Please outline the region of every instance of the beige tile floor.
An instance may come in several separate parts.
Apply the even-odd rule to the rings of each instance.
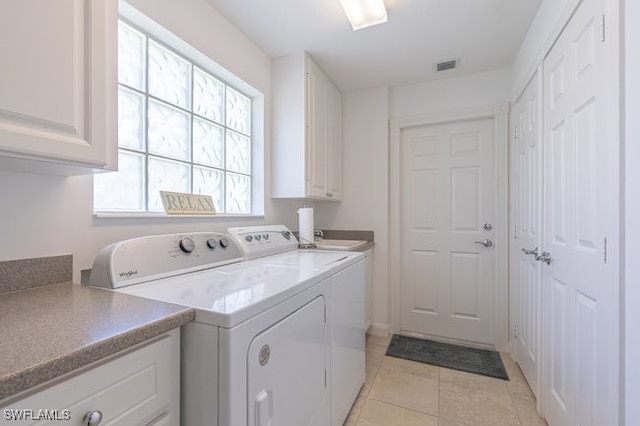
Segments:
[[[546,422],[536,414],[535,399],[518,366],[513,362],[508,354],[501,354],[510,379],[506,381],[405,360],[384,356],[389,339],[376,336],[367,336],[366,381],[347,418],[344,426],[534,426],[547,426]]]

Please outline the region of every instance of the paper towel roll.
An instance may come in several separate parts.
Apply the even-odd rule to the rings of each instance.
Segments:
[[[308,246],[314,244],[314,231],[313,212],[313,208],[300,208],[297,212],[299,215],[299,244],[302,246]]]

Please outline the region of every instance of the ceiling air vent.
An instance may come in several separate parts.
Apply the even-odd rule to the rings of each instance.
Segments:
[[[436,72],[440,72],[457,68],[459,64],[459,59],[451,59],[453,60],[442,61],[444,62],[436,63],[434,66],[434,71]]]

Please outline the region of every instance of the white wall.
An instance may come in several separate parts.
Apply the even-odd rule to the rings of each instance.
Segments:
[[[623,249],[625,253],[623,259],[623,295],[624,299],[623,337],[625,341],[624,356],[625,377],[623,381],[624,389],[621,395],[625,395],[625,426],[640,425],[640,405],[637,400],[640,395],[640,340],[638,336],[638,326],[640,322],[640,269],[638,262],[640,255],[640,169],[638,165],[640,161],[640,56],[638,52],[640,45],[640,27],[637,23],[637,18],[640,14],[640,2],[633,0],[627,0],[623,2],[625,10],[624,29],[624,54],[625,58],[624,81],[625,87],[624,136],[624,179],[625,191],[624,226]]]
[[[0,260],[5,260],[67,254],[74,255],[74,280],[79,282],[81,269],[90,268],[98,250],[113,241],[144,235],[175,232],[204,231],[223,231],[230,225],[262,223],[262,218],[227,221],[220,219],[117,219],[94,218],[92,212],[93,176],[82,176],[67,178],[6,172],[0,170]],[[288,202],[270,202],[270,79],[270,59],[239,31],[225,20],[204,0],[130,0],[132,5],[261,92],[265,95],[265,155],[266,179],[265,222],[276,223],[280,217],[289,218],[291,208]]]
[[[373,332],[387,333],[389,321],[388,300],[389,289],[388,274],[388,145],[388,89],[383,88],[343,93],[343,200],[340,204],[328,203],[315,203],[314,210],[316,228],[331,229],[373,230],[375,241],[374,254],[372,328]]]
[[[389,283],[389,222],[388,188],[389,176],[389,119],[438,112],[457,110],[470,107],[499,104],[508,100],[511,86],[511,72],[509,68],[470,76],[440,80],[428,83],[392,88],[377,88],[343,94],[343,159],[344,165],[343,202],[339,204],[315,203],[314,207],[316,227],[331,229],[356,229],[373,230],[375,237],[373,307],[373,318],[374,332],[387,331],[390,323],[389,287],[398,283]]]
[[[392,88],[390,98],[390,117],[397,118],[441,112],[452,111],[467,108],[492,105],[506,102],[509,98],[511,83],[511,70],[507,68],[463,77],[439,80],[428,83]]]

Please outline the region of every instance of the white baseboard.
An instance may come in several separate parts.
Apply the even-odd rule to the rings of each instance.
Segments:
[[[372,323],[368,330],[368,334],[378,336],[384,337],[388,337],[390,334],[390,325],[388,324],[382,324]]]

